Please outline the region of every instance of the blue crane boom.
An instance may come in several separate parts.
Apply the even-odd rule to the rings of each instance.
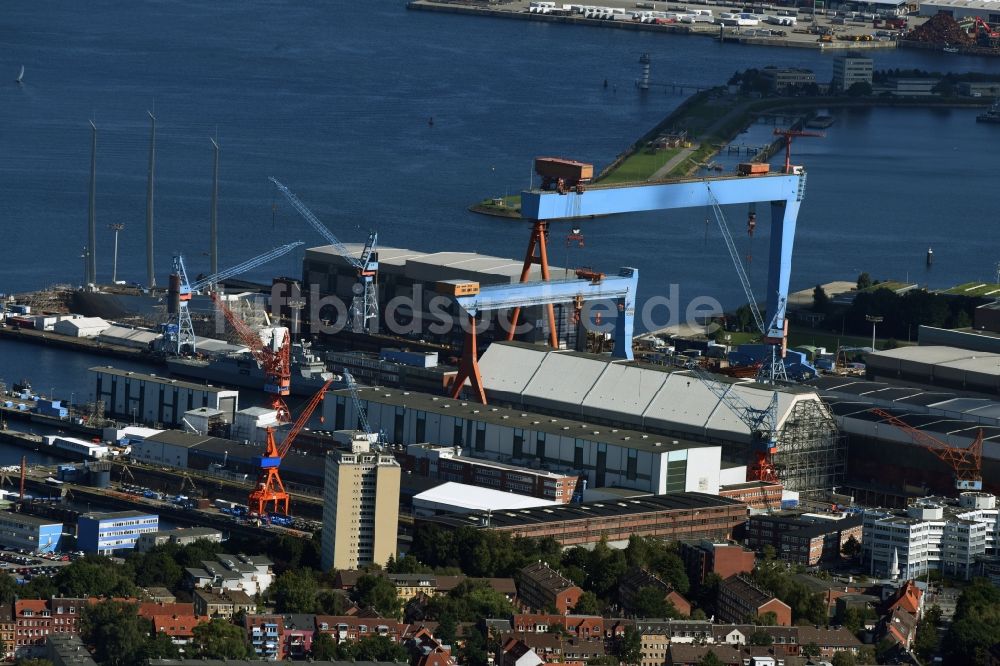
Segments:
[[[353,331],[373,333],[378,331],[378,301],[375,280],[378,271],[377,246],[378,236],[376,231],[371,231],[359,258],[353,256],[348,249],[312,212],[296,195],[274,177],[268,178],[282,193],[296,210],[329,244],[333,245],[339,254],[357,271],[360,288],[353,299],[349,314],[349,323]]]
[[[755,461],[750,470],[751,479],[773,482],[778,480],[771,458],[777,451],[777,421],[778,393],[773,391],[769,406],[763,409],[754,407],[735,390],[736,383],[728,383],[719,381],[699,366],[691,365],[688,370],[697,378],[750,429],[753,441]]]
[[[290,252],[305,243],[296,241],[278,247],[235,266],[199,280],[194,283],[189,282],[183,258],[180,254],[173,257],[174,274],[171,278],[168,299],[168,309],[171,319],[163,328],[165,349],[170,352],[181,354],[187,344],[192,354],[196,352],[196,340],[188,306],[193,294],[223,280],[246,272],[265,264]]]
[[[373,434],[365,411],[362,406],[359,395],[356,381],[348,370],[344,367],[343,376],[351,395],[352,401],[359,421],[362,429],[370,442]]]
[[[354,267],[360,270],[364,265],[359,259],[352,256],[348,249],[312,212],[300,199],[283,184],[273,177],[268,178],[288,200],[295,210],[330,244]]]

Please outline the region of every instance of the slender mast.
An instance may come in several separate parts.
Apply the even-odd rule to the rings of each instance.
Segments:
[[[90,178],[88,224],[87,284],[96,284],[97,280],[96,275],[96,164],[97,130],[95,123],[91,120],[92,134]]]
[[[155,146],[155,129],[156,119],[151,111],[147,111],[151,121],[151,128],[149,150],[149,160],[147,184],[146,238],[147,262],[147,283],[149,288],[155,287],[155,280],[153,250],[154,190]]]
[[[219,272],[218,265],[218,239],[217,216],[218,190],[219,160],[220,149],[218,144],[215,139],[209,138],[214,148],[212,195],[211,200],[210,231],[210,240],[211,274],[214,275]]]

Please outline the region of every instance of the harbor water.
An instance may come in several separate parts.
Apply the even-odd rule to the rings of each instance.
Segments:
[[[291,240],[321,242],[266,181],[274,175],[296,192],[343,241],[359,242],[375,227],[383,245],[429,251],[470,251],[520,257],[528,237],[525,223],[477,216],[464,209],[484,197],[515,193],[529,184],[532,157],[549,153],[605,164],[685,99],[657,85],[642,95],[634,86],[640,53],[652,54],[652,82],[718,85],[738,70],[769,65],[809,67],[821,82],[830,78],[834,53],[782,48],[752,48],[693,37],[406,11],[402,2],[379,2],[345,12],[333,3],[278,0],[262,3],[63,1],[6,7],[0,66],[0,120],[5,144],[0,159],[5,254],[0,267],[0,292],[14,292],[81,280],[87,217],[91,118],[98,127],[97,183],[98,273],[110,280],[113,236],[106,225],[122,223],[117,277],[145,283],[145,192],[150,110],[157,118],[155,221],[156,276],[165,285],[171,255],[183,251],[191,274],[207,271],[212,136],[221,144],[220,265],[230,265]],[[824,138],[798,140],[793,155],[810,173],[799,221],[791,287],[802,290],[823,281],[854,278],[861,270],[936,287],[994,275],[1000,230],[984,218],[983,197],[992,190],[1000,128],[975,122],[976,110],[894,109],[835,110],[837,121]],[[717,231],[706,234],[706,210],[684,210],[584,222],[585,248],[566,249],[560,241],[569,225],[554,225],[553,261],[612,271],[625,264],[641,269],[640,302],[679,283],[681,303],[707,295],[732,308],[745,300]],[[41,391],[52,385],[60,397],[93,390],[86,368],[110,361],[0,341],[0,376],[10,382],[27,375]],[[1000,73],[1000,61],[909,50],[874,52],[876,67]],[[749,273],[759,294],[764,290],[767,239],[766,214],[751,244],[742,232],[747,210],[731,208],[730,226],[753,260]],[[268,280],[273,275],[300,275],[303,252],[296,251],[246,277]],[[927,246],[935,247],[934,268],[924,266]],[[23,63],[24,85],[12,81]]]

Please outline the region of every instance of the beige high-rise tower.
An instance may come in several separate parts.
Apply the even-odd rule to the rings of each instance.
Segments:
[[[325,470],[322,546],[322,564],[325,569],[355,569],[373,563],[385,566],[389,558],[396,555],[401,470],[391,453],[374,451],[367,440],[355,437],[351,451],[335,451],[327,454]]]

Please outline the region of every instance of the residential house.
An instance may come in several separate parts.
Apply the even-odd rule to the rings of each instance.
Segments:
[[[577,586],[543,562],[539,562],[526,566],[518,572],[516,578],[518,595],[522,603],[530,608],[541,611],[553,608],[559,613],[566,614],[576,605],[583,590]]]
[[[253,615],[247,614],[244,619],[244,627],[246,631],[248,641],[258,658],[271,661],[283,661],[285,656],[284,645],[284,618],[279,615]]]
[[[198,616],[192,613],[186,614],[172,614],[153,614],[148,618],[154,635],[162,634],[168,636],[173,644],[180,645],[185,645],[192,642],[194,637],[194,629],[200,624],[211,621],[208,616]]]
[[[513,632],[543,633],[548,632],[557,626],[562,628],[567,635],[581,640],[604,639],[604,618],[600,616],[578,615],[532,614],[516,614],[512,616],[511,626]]]
[[[766,633],[771,639],[774,650],[785,655],[795,655],[799,653],[799,627],[771,626],[764,626],[748,624],[719,624],[712,626],[712,642],[736,647],[749,645],[752,635],[758,632]]]
[[[670,602],[681,616],[689,617],[692,609],[690,602],[670,585],[647,570],[637,567],[633,567],[620,579],[619,588],[619,599],[625,612],[631,615],[637,615],[636,600],[642,588],[654,588],[664,600]]]
[[[0,638],[4,651],[3,660],[13,660],[15,647],[16,633],[17,626],[15,616],[14,603],[11,602],[6,604],[0,605]]]
[[[28,658],[43,654],[46,637],[52,632],[52,619],[47,600],[38,600],[20,599],[14,601],[15,635],[14,649],[16,658]]]
[[[312,643],[316,625],[314,614],[286,614],[282,616],[284,627],[284,654],[290,659],[304,659],[311,653]]]
[[[668,649],[667,666],[698,666],[710,651],[726,666],[743,666],[743,657],[740,649],[725,645],[708,645],[676,644],[672,643]]]
[[[397,594],[404,603],[422,595],[429,597],[442,594],[446,594],[464,582],[484,582],[492,589],[505,595],[510,602],[515,600],[517,591],[514,578],[472,578],[462,575],[412,574],[389,574],[385,575],[396,586]],[[342,570],[337,573],[334,583],[335,587],[346,592],[353,590],[358,580],[365,573],[357,570]]]
[[[525,641],[517,638],[511,637],[502,644],[498,652],[496,660],[497,666],[541,666],[546,663],[546,660],[539,656],[535,650],[527,645]]]
[[[189,586],[193,588],[200,588],[208,586],[225,590],[241,590],[250,595],[262,594],[267,590],[273,580],[272,562],[267,557],[259,556],[219,554],[216,559],[203,561],[201,567],[193,567],[185,569]]]
[[[923,592],[912,579],[904,583],[899,589],[897,593],[888,600],[886,611],[888,613],[898,608],[906,611],[919,619],[922,615],[924,600],[924,596]]]
[[[413,666],[456,666],[456,662],[452,656],[450,647],[443,644],[435,638],[430,630],[425,627],[419,627],[410,637],[407,642],[411,653],[416,656]]]
[[[256,601],[244,592],[240,590],[223,590],[215,591],[196,589],[193,594],[193,601],[195,614],[201,616],[207,616],[211,618],[231,619],[234,615],[241,612],[252,613],[256,611]]]
[[[915,639],[918,620],[916,616],[905,610],[897,607],[884,616],[877,630],[877,635],[880,640],[887,638],[892,641],[905,651],[909,651]]]
[[[52,634],[47,639],[45,649],[45,658],[49,660],[53,666],[98,666],[79,636],[74,634]]]
[[[394,620],[378,617],[316,615],[315,620],[315,632],[329,635],[339,642],[356,641],[368,636],[384,636],[397,643],[402,642],[405,631],[405,626]]]
[[[819,647],[821,657],[830,658],[838,652],[846,651],[856,655],[863,645],[850,630],[844,627],[821,627],[803,626],[798,628],[798,640],[802,646],[813,644]]]
[[[720,583],[717,606],[718,616],[723,622],[743,622],[773,612],[778,626],[791,626],[791,610],[789,606],[758,586],[747,577],[739,575],[728,578]]]
[[[670,636],[669,623],[661,621],[637,620],[635,625],[641,636],[641,657],[640,666],[662,666],[667,661],[667,650],[670,644]]]

